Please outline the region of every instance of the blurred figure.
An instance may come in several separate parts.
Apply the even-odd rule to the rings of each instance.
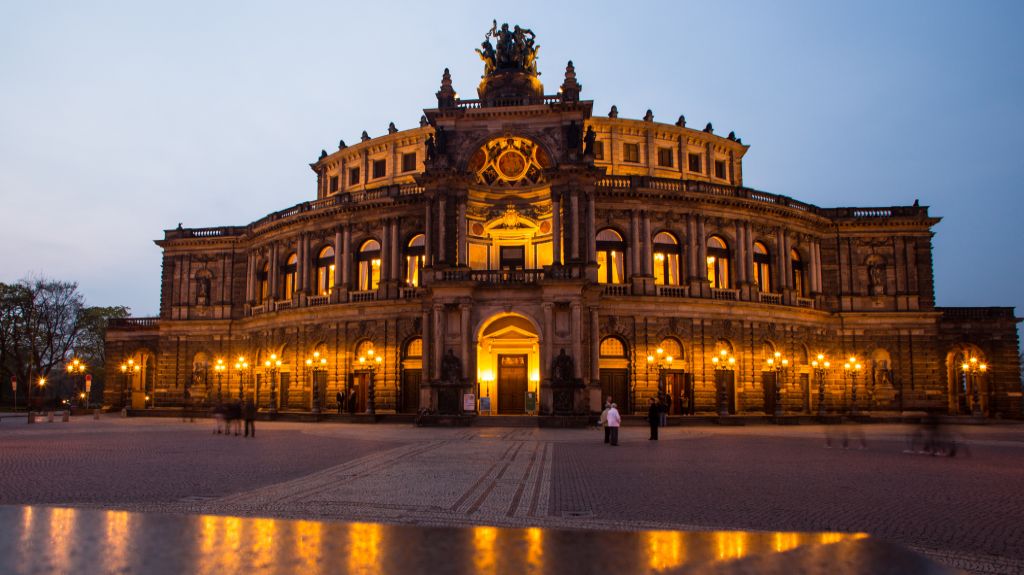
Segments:
[[[227,424],[226,433],[230,434],[232,430],[235,436],[241,436],[241,430],[242,406],[240,400],[236,400],[227,406],[227,414],[226,412]]]
[[[659,440],[658,431],[661,421],[661,403],[650,397],[647,419],[649,424],[650,432],[649,440]]]
[[[607,415],[607,424],[610,429],[610,446],[617,446],[618,442],[619,428],[621,424],[621,417],[617,408],[617,404],[612,403]]]
[[[250,437],[250,432],[253,439],[255,436],[255,427],[254,423],[256,414],[256,405],[251,397],[246,400],[246,401],[243,407],[243,416],[245,424],[244,429],[244,437]]]
[[[922,419],[921,424],[908,438],[906,453],[928,454],[934,456],[939,455],[951,457],[955,457],[959,449],[955,439],[945,428],[938,416],[931,414]]]
[[[337,407],[337,411],[340,416],[343,412],[345,401],[345,395],[342,390],[339,390],[336,395]]]
[[[834,425],[827,425],[825,429],[825,444],[826,448],[832,448],[833,444],[840,446],[845,450],[850,448],[851,444],[857,443],[860,450],[867,449],[866,438],[861,427],[855,424],[851,427],[841,423]]]

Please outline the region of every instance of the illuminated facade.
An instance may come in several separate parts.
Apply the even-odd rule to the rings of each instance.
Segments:
[[[675,123],[619,118],[614,106],[607,116],[593,116],[570,61],[557,95],[546,95],[537,75],[532,31],[494,28],[479,53],[486,69],[475,100],[458,99],[446,69],[434,108],[425,110],[419,128],[396,130],[321,154],[311,166],[317,178],[316,198],[244,226],[167,230],[164,239],[160,317],[130,319],[110,327],[107,354],[113,370],[130,358],[143,368],[107,386],[106,403],[131,402],[134,407],[180,405],[187,393],[193,403],[253,393],[264,410],[337,410],[337,392],[345,394],[345,411],[466,413],[466,394],[487,398],[491,413],[526,413],[534,406],[540,415],[587,415],[598,410],[604,396],[611,396],[628,411],[639,411],[654,394],[670,399],[671,414],[816,413],[922,410],[956,414],[1020,414],[1016,322],[1012,308],[940,308],[934,304],[931,229],[939,221],[923,206],[823,208],[744,186],[743,160],[749,148],[737,137]],[[219,358],[228,369],[213,370]]]

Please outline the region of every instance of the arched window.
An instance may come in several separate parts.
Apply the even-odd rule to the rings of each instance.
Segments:
[[[596,236],[597,249],[598,279],[600,283],[620,284],[625,282],[624,257],[626,244],[618,233],[611,229],[603,229]]]
[[[326,296],[330,294],[335,285],[335,267],[334,262],[335,252],[332,246],[327,246],[321,250],[315,263],[316,269],[317,293],[322,296]]]
[[[422,351],[423,343],[422,338],[417,338],[410,339],[405,347],[404,354],[404,358],[422,358]]]
[[[804,264],[797,250],[793,249],[791,252],[791,261],[793,280],[793,287],[798,297],[806,297],[807,294],[806,287]]]
[[[359,291],[367,291],[377,289],[380,281],[381,257],[381,250],[379,242],[372,239],[364,242],[361,246],[358,255],[357,253],[359,274],[358,285]]]
[[[679,285],[680,281],[679,274],[679,262],[680,256],[679,243],[673,235],[667,232],[660,232],[653,238],[653,262],[655,285]]]
[[[359,357],[363,357],[368,358],[372,357],[369,352],[373,350],[375,355],[377,352],[376,348],[371,340],[363,340],[356,346],[355,351],[355,358],[357,363]]]
[[[724,240],[717,236],[710,236],[707,241],[707,275],[711,288],[720,289],[730,288],[731,284],[731,275],[730,254],[728,246]]]
[[[760,292],[768,293],[772,291],[771,272],[771,259],[768,250],[764,244],[756,241],[753,245],[753,274],[754,282]]]
[[[297,255],[293,253],[287,258],[285,266],[282,269],[282,298],[286,300],[292,300],[297,288],[296,282],[297,276]]]
[[[418,234],[411,239],[407,244],[405,257],[406,263],[406,270],[405,281],[406,285],[413,287],[417,287],[421,286],[421,276],[424,263],[425,245],[425,236],[422,234]]]
[[[625,347],[622,341],[615,337],[606,337],[600,342],[599,353],[600,357],[617,358],[622,358],[626,357]]]
[[[672,337],[669,337],[662,340],[659,346],[662,351],[664,356],[673,358],[673,362],[678,366],[683,359],[683,351],[682,346],[678,340]]]
[[[270,296],[269,287],[269,280],[270,272],[269,263],[264,263],[256,278],[257,284],[257,289],[256,298],[257,302],[261,304],[266,303]]]

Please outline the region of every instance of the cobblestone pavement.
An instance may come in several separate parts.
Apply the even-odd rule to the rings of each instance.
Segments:
[[[564,527],[590,529],[726,529],[864,532],[914,548],[945,564],[974,572],[1024,573],[1024,424],[955,427],[967,452],[951,458],[905,453],[907,425],[663,428],[661,442],[646,441],[646,428],[624,427],[620,447],[604,446],[600,431],[521,428],[417,429],[409,426],[282,423],[261,423],[257,440],[211,435],[212,424],[153,419],[121,419],[111,416],[98,421],[77,418],[66,424],[0,424],[0,504],[54,504],[147,511],[292,518],[358,520],[445,526],[474,525]],[[850,449],[825,448],[825,430],[851,433]]]

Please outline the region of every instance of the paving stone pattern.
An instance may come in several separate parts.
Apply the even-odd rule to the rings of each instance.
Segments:
[[[822,427],[663,428],[661,441],[647,441],[644,428],[624,428],[620,447],[605,446],[600,431],[520,428],[420,429],[407,426],[280,423],[261,424],[257,440],[211,434],[210,424],[109,417],[97,421],[77,418],[68,424],[0,425],[0,504],[51,504],[147,511],[292,518],[332,519],[447,526],[475,525],[564,527],[586,529],[729,529],[864,532],[908,546],[950,566],[975,572],[1024,573],[1024,424],[956,427],[968,455],[949,458],[905,453],[908,426],[882,425],[829,428],[864,434],[867,449],[826,448]]]

